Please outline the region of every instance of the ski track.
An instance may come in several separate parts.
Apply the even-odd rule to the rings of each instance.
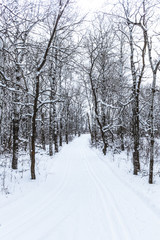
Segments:
[[[67,160],[63,163],[66,164],[64,178],[62,178],[62,182],[60,183],[55,191],[49,191],[49,188],[44,197],[43,195],[43,198],[39,200],[37,204],[35,205],[33,201],[30,201],[30,211],[23,209],[22,213],[16,217],[15,217],[12,219],[7,219],[7,226],[4,227],[8,228],[9,225],[10,226],[9,229],[10,229],[8,233],[12,233],[12,232],[16,231],[16,227],[18,229],[22,227],[26,222],[27,221],[28,223],[31,219],[36,218],[38,218],[40,214],[41,215],[46,212],[46,208],[54,201],[63,190],[65,187],[67,183],[67,180],[68,174],[70,171],[70,159],[68,158],[65,159]],[[39,197],[41,197],[41,189],[36,193],[40,195]],[[10,204],[11,210],[13,210],[13,208],[12,203]],[[17,221],[20,217],[21,221]],[[5,234],[4,236],[1,237],[5,237]],[[52,172],[49,173],[52,174]],[[7,210],[10,211],[10,209]],[[14,239],[13,236],[12,239]]]
[[[30,239],[39,240],[131,240],[159,240],[160,232],[160,217],[153,212],[151,207],[130,188],[128,184],[124,182],[114,170],[96,154],[94,150],[89,147],[89,136],[85,135],[76,139],[67,146],[65,146],[57,156],[56,160],[53,164],[46,181],[42,186],[17,200],[12,202],[8,205],[0,209],[0,240],[26,240]]]
[[[104,164],[106,168],[106,165],[118,180],[119,182],[120,180],[122,184],[133,191],[132,192],[136,193],[134,194],[137,195],[143,202],[143,204],[145,204],[147,208],[152,209],[153,212],[154,210],[155,216],[156,214],[159,219],[160,217],[160,209],[151,202],[147,195],[144,196],[142,192],[138,191],[136,188],[136,186],[132,186],[132,185],[129,181],[128,183],[126,178],[125,180],[124,177],[122,175],[118,174],[117,173],[110,165],[111,164],[107,164],[109,163],[103,159],[105,158],[103,158],[95,152],[96,155],[98,159],[100,159],[103,165]],[[148,201],[143,201],[146,200]]]
[[[84,162],[87,166],[89,174],[93,180],[99,192],[99,194],[103,203],[104,209],[104,211],[108,219],[108,223],[110,226],[111,230],[111,239],[117,239],[130,240],[132,239],[126,224],[123,220],[122,222],[122,215],[118,209],[116,205],[117,205],[115,200],[112,195],[111,191],[107,188],[106,187],[103,183],[98,177],[90,164],[86,156],[87,155],[84,150],[84,157],[85,161]],[[108,210],[107,207],[107,206],[109,206]],[[115,223],[112,226],[111,224]],[[118,227],[118,232],[117,230]],[[116,228],[116,232],[115,230]]]

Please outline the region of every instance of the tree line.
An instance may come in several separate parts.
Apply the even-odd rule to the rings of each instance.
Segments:
[[[159,89],[157,82],[159,78],[160,62],[159,40],[160,35],[158,24],[160,19],[158,10],[160,6],[159,0],[143,0],[139,1],[119,0],[112,9],[104,8],[104,12],[98,12],[88,20],[86,16],[79,14],[76,8],[76,3],[69,0],[56,0],[47,3],[43,1],[32,2],[28,0],[24,2],[18,0],[8,1],[2,0],[0,15],[0,140],[0,153],[4,154],[9,151],[12,155],[12,169],[18,169],[18,151],[22,149],[30,152],[31,166],[31,180],[36,178],[35,168],[36,158],[35,160],[36,145],[40,145],[44,150],[48,144],[50,157],[56,152],[58,152],[64,141],[68,143],[71,136],[89,132],[91,136],[91,143],[95,146],[101,146],[104,156],[114,146],[114,151],[123,151],[127,149],[132,152],[133,166],[133,174],[137,175],[141,170],[141,160],[146,151],[145,144],[147,140],[149,171],[149,183],[153,183],[153,179],[155,155],[155,140],[159,138],[160,113],[159,108],[160,104]]]
[[[153,184],[153,179],[155,155],[155,141],[159,136],[159,88],[157,84],[157,78],[159,77],[160,65],[160,52],[159,46],[160,35],[158,25],[160,19],[159,12],[160,3],[157,1],[152,2],[148,0],[134,1],[123,0],[116,3],[111,11],[107,12],[107,8],[103,13],[97,13],[96,19],[92,23],[84,38],[83,44],[86,62],[82,66],[84,73],[82,77],[87,88],[87,93],[90,110],[90,115],[88,115],[89,128],[91,136],[92,143],[101,145],[104,155],[106,155],[107,150],[115,144],[120,151],[124,151],[128,145],[132,152],[133,168],[133,174],[136,175],[141,171],[141,162],[145,153],[144,144],[147,138],[147,147],[149,150],[148,160],[149,164],[149,183]]]
[[[40,1],[36,4],[31,1],[24,1],[15,0],[13,1],[5,1],[1,4],[0,23],[0,53],[1,59],[0,74],[0,150],[2,154],[8,151],[12,153],[12,169],[18,169],[18,154],[20,147],[25,150],[29,149],[31,161],[31,179],[36,179],[35,166],[35,158],[36,144],[40,144],[44,150],[47,143],[49,146],[49,155],[52,156],[54,152],[58,152],[59,147],[64,141],[68,144],[71,135],[75,135],[80,134],[83,123],[83,99],[79,98],[82,90],[80,86],[71,84],[74,80],[74,65],[77,48],[78,43],[74,43],[73,39],[75,30],[77,26],[81,22],[78,18],[69,0],[63,1],[59,0],[46,4]]]

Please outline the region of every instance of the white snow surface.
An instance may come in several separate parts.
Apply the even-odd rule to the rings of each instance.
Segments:
[[[25,194],[15,193],[7,198],[5,202],[4,199],[0,200],[0,239],[3,240],[97,240],[160,240],[160,211],[157,200],[151,201],[155,196],[160,198],[160,192],[157,190],[155,195],[151,185],[140,183],[141,179],[130,175],[125,172],[120,170],[110,159],[111,155],[102,156],[98,150],[89,147],[89,135],[84,135],[79,138],[74,139],[69,145],[65,145],[60,152],[54,158],[49,160],[47,180],[37,186],[30,180],[30,187]],[[140,186],[145,188],[140,192]],[[151,197],[148,195],[153,194]]]

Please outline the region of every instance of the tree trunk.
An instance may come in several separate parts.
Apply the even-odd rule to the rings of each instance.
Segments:
[[[88,126],[91,138],[91,144],[93,144],[93,135],[90,122],[89,114],[87,113]]]
[[[54,142],[55,152],[58,152],[58,131],[57,122],[56,109],[56,105],[54,102],[53,111],[53,138]]]
[[[39,71],[37,71],[36,82],[36,89],[33,109],[32,126],[31,144],[31,178],[32,180],[36,179],[35,170],[35,149],[36,133],[36,120],[37,112],[37,108],[39,93]]]
[[[133,173],[135,175],[137,175],[140,170],[139,153],[139,97],[138,94],[134,100],[133,107],[132,112],[133,110],[133,138],[134,142],[133,159],[134,170]]]
[[[128,23],[129,27],[130,37],[130,52],[131,50],[130,58],[131,70],[133,82],[132,94],[133,94],[132,113],[133,124],[132,129],[133,139],[134,143],[133,156],[133,165],[134,169],[133,174],[136,175],[137,175],[140,170],[139,153],[139,95],[140,83],[140,79],[138,85],[139,86],[137,90],[137,79],[135,66],[134,59],[134,53],[133,40],[133,36],[132,34],[133,28],[130,23]],[[144,68],[144,65],[143,66]],[[143,75],[143,72],[142,73]]]
[[[20,93],[16,92],[14,94],[14,104],[13,102],[14,106],[13,119],[13,148],[12,165],[12,169],[17,169],[18,165],[18,157],[19,141],[19,114],[20,116],[19,109],[19,105],[18,107],[19,99],[19,94]],[[19,66],[17,64],[16,69],[16,83],[19,84],[20,80],[19,72],[20,72]],[[16,90],[19,90],[19,87],[16,86]],[[18,56],[17,50],[16,48],[16,52]]]
[[[62,146],[62,140],[63,142],[62,135],[62,131],[63,127],[62,123],[62,119],[60,117],[59,128],[59,146]]]
[[[44,123],[44,114],[41,110],[41,141],[43,150],[46,150],[45,143],[45,136]]]
[[[69,143],[68,134],[68,124],[67,122],[65,129],[65,141],[67,145]]]
[[[19,114],[14,113],[13,126],[13,149],[12,164],[12,169],[17,169],[18,167],[18,156],[19,140],[18,136],[19,128]]]
[[[121,150],[124,151],[125,150],[124,143],[124,137],[123,128],[124,127],[120,126],[120,132],[121,146]]]
[[[153,71],[153,81],[152,88],[151,101],[150,118],[150,158],[149,175],[149,183],[152,184],[153,182],[153,175],[154,159],[154,144],[155,140],[154,131],[154,101],[155,95],[156,79],[156,71]]]
[[[153,184],[153,174],[154,160],[154,134],[151,134],[150,147],[150,158],[149,173],[149,183],[152,184]]]
[[[52,103],[50,103],[49,119],[49,155],[52,156],[53,156],[53,131],[52,126],[53,122],[52,119],[53,115],[52,117],[53,114],[52,109]]]

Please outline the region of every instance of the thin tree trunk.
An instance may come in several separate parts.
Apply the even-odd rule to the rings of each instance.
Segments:
[[[18,133],[19,131],[19,114],[15,112],[14,111],[13,127],[13,149],[12,164],[12,169],[17,169],[18,167],[18,157],[19,141]]]
[[[56,109],[56,105],[54,102],[53,111],[53,138],[54,142],[55,152],[58,152],[58,133],[57,122]]]
[[[17,169],[18,165],[18,157],[19,141],[19,117],[20,119],[19,113],[20,115],[19,110],[19,105],[18,107],[19,99],[19,93],[15,92],[17,93],[14,93],[14,105],[13,122],[13,148],[12,165],[12,169]],[[19,71],[19,67],[17,64],[16,69],[16,83],[19,83],[20,81]],[[16,89],[19,90],[19,87],[16,86]],[[17,50],[16,48],[16,53],[18,56]]]
[[[137,92],[137,79],[135,66],[134,59],[134,55],[133,38],[132,31],[133,29],[130,23],[127,24],[129,24],[130,38],[130,48],[131,52],[130,56],[131,68],[133,83],[133,90],[132,88],[133,96],[132,111],[133,117],[132,115],[133,121],[133,139],[134,143],[133,156],[133,164],[134,168],[133,173],[135,175],[137,175],[140,170],[139,153],[139,89]]]
[[[68,136],[68,124],[66,124],[65,133],[65,141],[67,145],[69,143]]]
[[[35,149],[36,133],[36,120],[37,112],[37,108],[39,93],[39,71],[37,71],[38,75],[37,73],[36,80],[36,86],[35,95],[33,111],[32,123],[32,127],[31,144],[31,179],[36,179],[35,170]]]
[[[49,155],[52,156],[53,154],[53,130],[52,126],[53,122],[52,120],[53,116],[52,107],[52,103],[50,103],[49,119]]]
[[[140,170],[139,153],[139,97],[134,91],[134,97],[135,97],[133,102],[133,106],[132,110],[133,114],[133,138],[134,142],[133,157],[134,172],[132,173],[135,175],[137,175]]]
[[[87,113],[88,126],[91,138],[91,142],[93,145],[93,135],[90,122],[89,114]]]
[[[124,143],[124,137],[123,128],[124,127],[120,126],[120,132],[121,146],[121,150],[124,151],[125,150]]]
[[[153,80],[152,89],[151,100],[150,117],[150,157],[149,174],[149,183],[152,184],[153,182],[153,178],[154,162],[154,145],[155,141],[154,130],[154,101],[155,95],[156,79],[156,71],[153,71]]]
[[[41,141],[43,150],[46,150],[45,143],[45,136],[44,123],[44,114],[41,110]]]
[[[59,146],[62,146],[62,131],[63,127],[62,122],[62,118],[60,118],[59,127]]]

